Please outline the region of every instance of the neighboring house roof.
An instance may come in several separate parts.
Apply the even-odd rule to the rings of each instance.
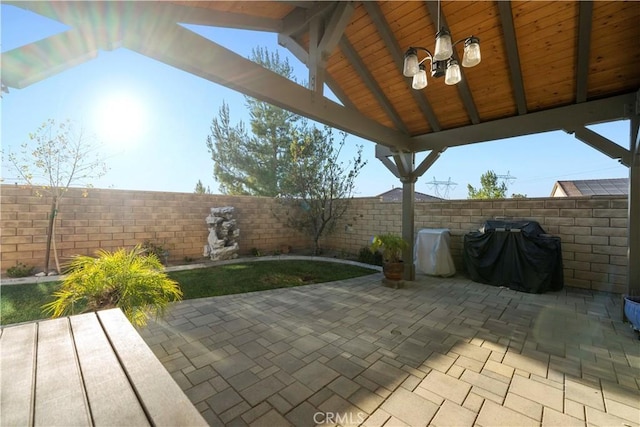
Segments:
[[[619,178],[617,179],[601,179],[585,180],[563,181],[557,181],[554,185],[553,189],[551,193],[551,197],[576,197],[598,195],[627,195],[629,188],[629,182],[628,178]]]
[[[386,192],[380,194],[375,197],[379,197],[381,201],[388,202],[402,202],[403,189],[399,187],[398,188],[394,188]],[[437,197],[415,191],[415,201],[438,201],[443,199]]]

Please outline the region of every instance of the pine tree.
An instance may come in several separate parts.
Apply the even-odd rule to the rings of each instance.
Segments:
[[[286,169],[291,160],[289,147],[292,141],[291,136],[306,127],[306,121],[300,116],[269,104],[249,97],[245,97],[245,105],[250,114],[249,133],[243,121],[233,127],[231,123],[228,104],[224,101],[218,112],[218,117],[212,120],[211,133],[207,138],[207,145],[214,163],[214,176],[220,184],[220,191],[224,194],[239,195],[276,196],[280,194],[282,181],[286,174]],[[293,69],[287,60],[281,60],[277,52],[272,54],[265,49],[257,48],[252,51],[251,60],[285,77],[293,80]]]
[[[197,180],[199,181],[197,182],[194,190],[194,193],[199,194],[212,194],[212,193],[209,186],[205,187],[201,180]]]

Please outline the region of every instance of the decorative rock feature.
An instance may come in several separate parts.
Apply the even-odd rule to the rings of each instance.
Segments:
[[[237,258],[237,253],[239,249],[237,241],[239,234],[239,230],[236,226],[236,221],[233,217],[234,211],[234,207],[225,207],[211,208],[210,213],[206,220],[209,230],[209,234],[206,245],[204,247],[204,256],[208,256],[212,260],[225,260]]]

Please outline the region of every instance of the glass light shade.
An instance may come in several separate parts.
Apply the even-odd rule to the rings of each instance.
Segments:
[[[472,67],[478,65],[481,61],[481,54],[480,50],[479,39],[475,37],[469,37],[465,42],[464,53],[463,55],[462,66],[467,67]]]
[[[448,85],[454,85],[460,82],[462,78],[460,68],[456,60],[450,60],[447,67],[445,77],[445,83]]]
[[[434,60],[438,61],[445,60],[451,57],[453,53],[452,42],[450,34],[447,30],[443,28],[436,35],[436,43],[435,47]]]
[[[425,68],[421,64],[419,72],[417,73],[413,76],[412,87],[413,89],[418,90],[424,89],[427,85],[427,76]]]
[[[405,54],[404,60],[403,75],[406,77],[412,77],[420,71],[419,63],[416,50],[410,47]]]

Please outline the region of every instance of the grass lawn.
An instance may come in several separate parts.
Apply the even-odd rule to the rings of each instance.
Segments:
[[[244,262],[200,269],[172,272],[167,274],[178,282],[184,293],[183,299],[191,299],[306,285],[347,279],[375,273],[377,271],[357,266],[331,262],[296,260]],[[52,299],[51,295],[60,285],[60,281],[34,284],[6,285],[0,287],[0,325],[5,325],[47,318],[48,314],[42,313],[41,306]]]

